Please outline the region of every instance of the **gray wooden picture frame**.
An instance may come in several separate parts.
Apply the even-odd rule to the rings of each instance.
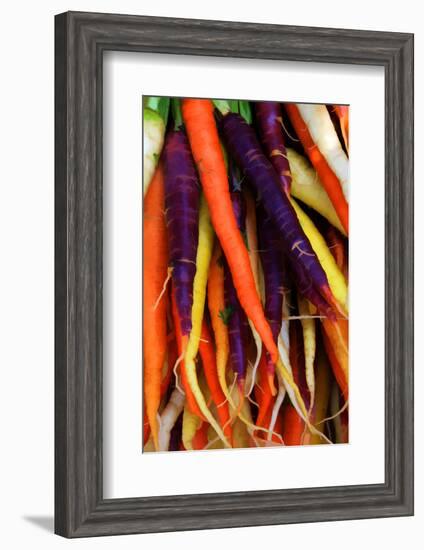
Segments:
[[[77,537],[264,525],[413,515],[413,34],[317,28],[69,12],[55,18],[55,532],[66,537]],[[385,71],[385,477],[383,484],[119,499],[104,499],[102,493],[102,123],[102,57],[105,50],[117,50],[284,60],[383,66]]]

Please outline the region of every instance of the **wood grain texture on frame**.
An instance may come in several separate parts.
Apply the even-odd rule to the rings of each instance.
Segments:
[[[76,537],[263,525],[411,515],[413,511],[413,34],[160,18],[152,17],[68,12],[57,16],[55,22],[55,532],[63,536]],[[384,66],[385,72],[385,284],[385,484],[366,485],[104,500],[102,494],[102,110],[102,60],[104,50],[129,51],[355,64]]]

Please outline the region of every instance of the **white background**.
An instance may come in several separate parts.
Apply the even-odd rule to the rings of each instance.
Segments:
[[[265,543],[315,549],[336,548],[352,549],[377,542],[386,549],[396,549],[407,544],[413,549],[421,545],[424,497],[423,482],[424,445],[418,431],[416,446],[416,517],[403,518],[186,533],[96,539],[68,542],[52,535],[53,492],[53,62],[53,15],[67,9],[251,21],[415,32],[416,84],[416,151],[421,152],[424,146],[423,132],[417,121],[423,121],[423,107],[419,98],[423,97],[424,32],[418,1],[405,0],[401,4],[388,0],[382,12],[381,3],[358,0],[346,7],[335,1],[309,2],[285,4],[263,0],[258,3],[217,1],[210,3],[158,0],[153,4],[123,1],[104,1],[66,2],[60,0],[53,2],[18,2],[5,4],[2,10],[0,111],[1,145],[0,178],[2,194],[0,202],[1,268],[0,272],[1,344],[0,422],[1,430],[1,544],[6,548],[107,547],[138,547],[145,545],[152,549],[180,545],[188,548],[236,545],[254,549]],[[416,388],[423,387],[424,375],[420,367],[424,358],[419,348],[416,359]],[[417,246],[416,280],[423,280],[422,254]],[[416,335],[419,343],[424,323],[417,312]],[[424,419],[423,409],[417,402],[416,425],[421,426]],[[424,191],[419,183],[416,194],[417,212],[422,203]],[[416,182],[424,182],[424,170],[417,160]],[[423,293],[418,286],[416,295],[418,313],[423,305]],[[417,216],[416,225],[418,236],[423,232],[424,217]]]
[[[384,73],[382,68],[305,63],[241,60],[187,56],[109,52],[104,59],[104,228],[104,407],[107,412],[104,428],[104,497],[109,498],[359,484],[384,482],[384,287],[381,283],[384,279]],[[350,147],[351,187],[349,207],[350,238],[349,247],[350,269],[349,283],[350,303],[350,408],[349,445],[303,447],[156,454],[140,452],[141,416],[141,284],[141,237],[142,197],[140,152],[141,148],[141,92],[155,95],[200,96],[272,99],[340,103],[350,103]],[[364,219],[373,219],[373,245],[369,247],[370,237]],[[370,303],[374,314],[363,316]],[[235,471],[252,472],[252,475],[234,475]],[[373,267],[369,270],[363,269],[364,262]],[[367,184],[367,201],[362,199]],[[370,407],[372,407],[372,429],[370,425]],[[364,362],[364,348],[368,358]],[[253,475],[260,469],[261,475]]]

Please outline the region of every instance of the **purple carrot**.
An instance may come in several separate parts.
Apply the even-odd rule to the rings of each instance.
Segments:
[[[284,257],[281,250],[281,244],[278,232],[270,219],[263,209],[259,207],[257,211],[257,221],[258,233],[259,253],[262,265],[264,278],[265,300],[264,311],[271,328],[274,340],[277,344],[282,322],[283,297],[286,290],[285,283],[287,279],[285,274]]]
[[[228,327],[228,331],[230,352],[230,362],[233,370],[237,375],[238,388],[243,389],[246,375],[247,359],[247,346],[248,332],[249,328],[246,316],[240,305],[227,262],[224,259],[224,296],[227,316],[226,321]],[[231,193],[231,198],[235,216],[239,230],[243,233],[245,232],[245,211],[242,194],[237,191]],[[232,169],[231,169],[230,178],[234,185],[237,180]]]
[[[183,336],[189,334],[192,326],[191,319],[193,296],[193,282],[196,270],[196,259],[198,240],[198,227],[200,192],[200,188],[197,175],[186,135],[183,130],[170,130],[166,138],[163,154],[165,177],[165,212],[168,234],[170,266],[172,270],[172,278],[175,290],[175,297]]]
[[[230,272],[226,261],[224,267],[224,293],[226,309],[229,341],[230,353],[230,362],[233,370],[237,375],[237,381],[239,385],[244,385],[244,381],[246,375],[247,359],[245,343],[245,331],[247,321],[245,314],[239,303]]]
[[[309,273],[305,271],[301,265],[295,262],[294,262],[289,265],[293,275],[293,278],[296,282],[296,286],[300,294],[311,302],[317,309],[319,314],[330,319],[330,320],[335,321],[336,317],[334,310],[314,287],[312,279]]]
[[[279,179],[273,167],[263,153],[253,129],[238,114],[230,113],[221,118],[220,124],[223,136],[230,153],[236,161],[240,169],[244,172],[255,191],[258,199],[273,222],[280,234],[286,255],[289,260],[290,264],[299,263],[310,276],[314,286],[327,301],[331,305],[335,303],[326,275],[308,240],[301,227],[296,214],[290,201],[286,194],[282,191]]]
[[[259,251],[263,268],[265,289],[265,313],[270,324],[274,339],[277,339],[281,329],[283,300],[286,293],[290,291],[291,285],[291,278],[285,260],[280,237],[273,224],[262,208],[258,207],[258,223]],[[303,270],[301,265],[296,262],[291,267],[298,291],[307,299],[317,307],[319,314],[335,320],[334,312],[321,295],[314,288],[309,274]]]
[[[278,176],[284,191],[289,195],[292,181],[289,162],[287,156],[282,125],[282,113],[280,104],[278,102],[266,101],[255,103],[255,107],[256,119],[260,137],[266,154],[274,168]]]
[[[283,303],[284,294],[287,289],[285,285],[287,278],[285,275],[284,257],[281,248],[281,244],[278,233],[272,221],[260,205],[257,210],[258,247],[263,270],[265,297],[264,312],[271,329],[274,341],[277,345],[282,323]],[[273,380],[275,371],[275,366],[271,360],[268,352],[266,352],[266,360],[268,376]]]

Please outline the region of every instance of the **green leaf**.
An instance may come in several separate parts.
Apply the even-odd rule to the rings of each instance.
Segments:
[[[229,101],[227,100],[214,99],[212,101],[215,107],[224,115],[231,111]]]
[[[172,114],[174,121],[174,129],[177,130],[182,127],[183,123],[183,121],[181,109],[181,100],[178,98],[172,98],[171,103]]]
[[[146,96],[142,99],[144,99],[144,107],[152,110],[158,113],[166,125],[168,118],[170,101],[170,97]]]
[[[252,114],[250,105],[251,104],[247,101],[242,100],[238,102],[239,104],[239,112],[241,116],[245,119],[248,124],[252,124]]]
[[[238,100],[230,100],[228,101],[230,108],[231,112],[234,113],[238,114],[239,112],[239,104]]]
[[[223,322],[226,326],[227,326],[233,313],[234,313],[234,307],[231,305],[222,310],[221,309],[219,313],[219,317]]]

